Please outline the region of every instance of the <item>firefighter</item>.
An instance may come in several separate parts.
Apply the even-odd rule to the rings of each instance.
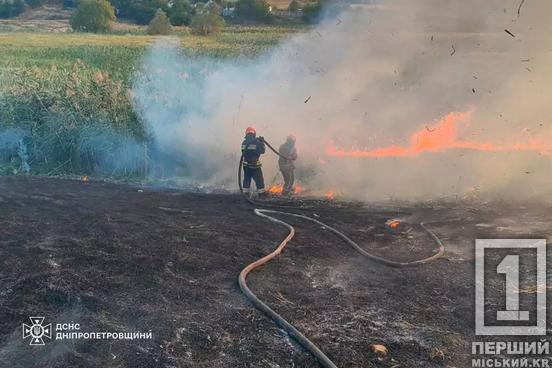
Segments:
[[[254,179],[257,190],[258,196],[263,197],[267,195],[265,187],[262,169],[261,167],[260,156],[265,153],[265,146],[263,137],[257,137],[255,128],[248,127],[245,132],[245,138],[241,146],[241,150],[243,157],[243,170],[244,174],[243,183],[243,189],[244,193],[249,194],[250,192],[251,180]]]
[[[284,179],[284,184],[283,188],[282,195],[289,195],[293,192],[294,176],[294,171],[295,167],[294,162],[297,158],[297,152],[295,146],[296,139],[294,135],[290,134],[287,138],[286,142],[280,146],[279,151],[280,156],[279,159],[279,167]]]

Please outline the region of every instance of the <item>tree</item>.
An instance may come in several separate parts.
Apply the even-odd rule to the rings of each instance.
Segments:
[[[175,26],[190,25],[193,14],[193,9],[188,1],[189,0],[173,0],[169,9],[168,14],[171,24]]]
[[[133,2],[133,0],[110,0],[111,4],[113,5],[117,12],[117,16],[120,17],[130,17],[129,12],[130,14],[130,9]]]
[[[26,0],[26,4],[33,8],[41,6],[45,4],[46,4],[47,0]]]
[[[270,11],[270,7],[269,3],[265,0],[238,0],[236,4],[236,16],[244,20],[254,21],[261,22],[269,22],[273,20],[273,17]]]
[[[167,13],[169,9],[169,4],[168,0],[135,0],[130,3],[128,11],[128,17],[132,18],[136,23],[144,25],[149,23],[154,17],[158,9],[161,9]]]
[[[0,19],[3,19],[11,17],[11,10],[12,8],[11,3],[10,3],[6,0],[0,0]]]
[[[12,14],[12,16],[16,16],[24,12],[25,8],[25,4],[23,0],[13,0],[12,5],[12,10],[11,8]]]
[[[112,23],[116,20],[114,8],[107,0],[82,0],[72,15],[70,21],[72,29],[76,31],[89,32],[105,32],[111,29]]]
[[[171,25],[168,18],[166,14],[162,9],[158,9],[154,17],[149,24],[147,29],[147,33],[151,35],[165,35],[170,34],[172,30]]]
[[[201,35],[207,35],[211,34],[216,33],[224,26],[224,21],[221,15],[221,8],[215,3],[209,3],[204,5],[202,9],[193,17],[191,25],[193,33]]]
[[[321,15],[322,11],[322,3],[319,1],[315,1],[317,2],[307,4],[303,8],[303,20],[309,23],[314,23],[318,21]]]
[[[25,3],[21,0],[0,0],[0,19],[5,18],[9,18],[14,17],[22,13],[25,8]]]
[[[288,10],[291,12],[295,12],[300,10],[301,6],[301,5],[298,0],[292,0],[290,4],[289,5]]]

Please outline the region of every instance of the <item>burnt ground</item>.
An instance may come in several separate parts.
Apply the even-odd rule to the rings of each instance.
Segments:
[[[237,285],[237,274],[247,264],[272,250],[286,234],[286,230],[257,216],[238,195],[185,193],[94,182],[30,178],[0,178],[0,367],[317,367],[316,362],[244,298]],[[442,221],[429,225],[447,246],[445,258],[420,267],[396,270],[366,260],[336,237],[313,224],[290,218],[285,219],[296,226],[297,234],[280,258],[250,275],[249,284],[254,291],[315,342],[340,367],[468,367],[474,335],[474,238],[547,238],[551,232],[551,205],[508,205],[497,203],[431,203],[411,205],[391,210],[371,204],[363,207],[312,201],[312,209],[303,211],[343,231],[372,253],[396,260],[411,260],[431,255],[436,246],[417,224],[420,220]],[[152,340],[47,340],[44,347],[29,346],[21,337],[21,326],[31,316],[44,316],[49,323],[80,323],[81,331],[152,332]],[[500,282],[494,282],[487,297],[489,305],[500,305]],[[384,344],[389,350],[388,356],[380,359],[370,350],[370,344]],[[394,231],[384,224],[389,218],[401,218],[401,224]],[[530,303],[535,291],[527,287],[521,302]]]

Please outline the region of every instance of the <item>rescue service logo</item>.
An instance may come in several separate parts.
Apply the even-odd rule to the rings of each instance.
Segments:
[[[43,324],[45,317],[29,317],[30,322],[31,320],[31,325],[28,325],[25,323],[22,324],[22,336],[24,340],[30,337],[29,345],[34,346],[41,346],[45,345],[44,338],[51,339],[52,337],[52,325],[50,324],[45,325]]]
[[[552,362],[550,355],[550,342],[544,337],[547,333],[546,318],[547,306],[546,297],[547,289],[546,239],[476,239],[475,255],[475,336],[486,336],[482,342],[472,342],[472,356],[478,355],[483,357],[472,358],[472,367],[549,367]],[[510,336],[504,341],[492,341],[488,336]],[[516,341],[514,336],[520,337],[520,341]]]
[[[93,340],[97,341],[106,340],[118,340],[122,341],[129,340],[151,340],[153,336],[152,332],[126,331],[83,331],[80,323],[69,322],[44,324],[45,317],[29,317],[31,324],[22,323],[22,338],[25,340],[30,338],[29,346],[41,346],[45,345],[45,338],[49,340]],[[52,327],[54,324],[55,328]]]

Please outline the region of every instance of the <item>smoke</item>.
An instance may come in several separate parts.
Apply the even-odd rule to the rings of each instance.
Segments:
[[[552,78],[552,26],[549,21],[552,3],[545,0],[526,2],[518,13],[519,1],[390,0],[351,6],[307,33],[291,37],[270,53],[254,59],[221,60],[190,56],[173,41],[160,41],[149,49],[133,87],[135,104],[153,139],[156,164],[164,168],[165,174],[179,176],[190,182],[229,187],[234,185],[240,144],[245,127],[250,125],[275,146],[281,144],[289,133],[296,134],[299,156],[297,176],[302,185],[315,194],[331,190],[345,196],[369,200],[393,198],[411,199],[474,195],[511,196],[539,196],[551,193],[550,156],[541,150],[476,151],[456,148],[425,152],[409,157],[336,157],[327,153],[329,141],[345,150],[409,145],[412,136],[424,129],[430,130],[438,121],[452,112],[471,112],[469,121],[457,125],[458,139],[505,146],[535,141],[552,142],[552,110],[549,88]],[[275,156],[268,152],[263,159],[268,184],[277,172]]]
[[[109,176],[124,175],[129,176],[143,171],[144,161],[144,150],[143,145],[127,135],[120,134],[109,128],[89,126],[85,129],[73,130],[71,143],[75,142],[76,149],[73,156],[80,158],[84,168],[96,174]],[[35,142],[45,140],[45,135],[39,135],[33,136],[28,130],[9,128],[0,131],[0,172],[11,174],[37,172],[41,169],[53,174],[57,173],[55,169],[30,166],[34,162],[41,162],[61,156],[59,152],[64,152],[62,143],[57,145],[53,144],[48,145],[46,149],[37,148]],[[64,166],[57,164],[58,170]]]
[[[27,145],[25,139],[25,135],[22,130],[14,129],[8,129],[0,132],[0,162],[9,162],[17,158],[17,163],[18,171],[25,173],[29,173],[31,169],[29,163],[29,156],[27,152]]]

